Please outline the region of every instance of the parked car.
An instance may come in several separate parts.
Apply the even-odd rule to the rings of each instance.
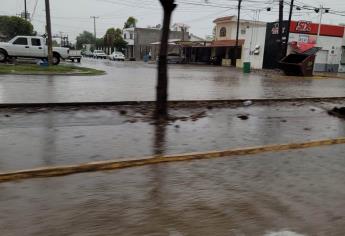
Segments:
[[[113,52],[110,56],[109,54],[109,58],[110,60],[119,61],[125,61],[125,56],[122,52],[118,52],[117,51]]]
[[[77,61],[79,64],[81,61],[82,55],[80,50],[70,50],[68,59],[72,61],[73,62]]]
[[[170,53],[169,55],[168,53],[167,59],[167,63],[172,64],[181,64],[185,62],[185,58],[176,53]]]
[[[101,50],[94,50],[93,53],[93,58],[99,59],[97,58],[105,59],[107,58],[107,54],[106,54]]]
[[[30,58],[47,59],[48,55],[48,48],[46,45],[46,39],[42,37],[36,36],[17,36],[6,43],[0,43],[0,62],[5,62],[10,57],[14,58],[21,57],[26,58]],[[58,65],[61,59],[66,60],[69,56],[69,49],[61,47],[53,47],[53,64]]]
[[[93,57],[93,53],[90,51],[82,51],[81,53],[83,57]]]

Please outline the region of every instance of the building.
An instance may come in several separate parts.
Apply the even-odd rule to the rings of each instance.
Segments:
[[[152,58],[156,58],[158,55],[157,45],[151,45],[161,40],[161,28],[134,28],[128,28],[123,30],[123,36],[124,40],[128,43],[127,48],[125,52],[126,57],[130,59],[138,60],[142,60],[145,55],[151,54]],[[181,31],[171,31],[169,35],[171,40],[184,40],[189,38],[189,34],[186,30],[185,32]]]
[[[206,40],[198,36],[191,33],[190,33],[189,37],[189,41],[204,41]]]
[[[343,38],[341,50],[342,50],[341,58],[340,60],[338,73],[339,72],[345,73],[345,34],[344,32],[344,36]]]
[[[308,21],[291,21],[290,32],[288,46],[288,54],[298,51],[298,47],[304,46],[315,47],[319,47],[321,51],[317,51],[314,68],[314,71],[319,72],[345,72],[345,58],[344,51],[345,45],[344,26],[321,24],[319,37],[317,36],[319,27],[319,24]],[[264,62],[263,67],[269,69],[279,68],[279,53],[277,53],[281,48],[277,42],[278,38],[278,34],[279,22],[267,23],[266,39]],[[283,21],[283,39],[286,39],[287,33],[288,21]],[[285,42],[282,47],[285,47]]]
[[[266,27],[266,23],[264,22],[245,20],[240,20],[240,28],[237,53],[236,50],[237,16],[229,16],[215,19],[214,37],[212,41],[197,41],[184,45],[187,62],[194,63],[210,63],[211,59],[213,63],[228,66],[232,65],[241,67],[244,61],[251,62],[253,68],[262,69],[263,54],[263,50],[265,42]]]
[[[183,23],[174,23],[171,27],[171,31],[182,31],[189,32],[190,26],[187,25]]]

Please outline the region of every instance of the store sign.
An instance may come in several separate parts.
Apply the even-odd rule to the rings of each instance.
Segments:
[[[298,21],[296,27],[295,31],[296,30],[298,32],[307,32],[307,33],[311,32],[312,29],[311,28],[312,22],[310,21]]]
[[[300,34],[298,40],[298,42],[312,44],[316,44],[316,36],[312,35]]]
[[[273,27],[272,28],[272,35],[278,35],[279,33],[279,23],[274,23]],[[285,32],[285,28],[283,25],[282,33],[284,34]]]
[[[299,42],[308,43],[309,41],[309,35],[299,35],[299,41],[298,39]]]

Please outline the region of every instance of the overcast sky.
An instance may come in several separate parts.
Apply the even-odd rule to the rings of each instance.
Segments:
[[[63,32],[69,35],[70,39],[74,40],[77,35],[84,30],[93,31],[93,22],[90,16],[100,16],[97,20],[97,37],[103,36],[107,28],[114,27],[118,27],[122,28],[125,21],[129,16],[133,16],[137,18],[139,27],[143,27],[160,24],[162,19],[162,11],[158,0],[50,0],[51,4],[53,34],[58,34]],[[236,14],[236,0],[208,0],[207,6],[203,6],[206,0],[177,0],[178,6],[173,17],[173,22],[185,23],[191,27],[190,31],[199,36],[204,37],[212,33],[213,23],[214,18]],[[249,19],[254,19],[255,15],[255,9],[261,9],[259,19],[262,21],[273,21],[278,19],[278,0],[243,0],[243,5],[242,18]],[[334,10],[344,12],[342,16],[331,14],[324,14],[323,18],[323,22],[333,24],[345,23],[345,0],[296,0],[296,4],[305,5],[317,6],[321,4]],[[27,0],[28,12],[34,13],[32,22],[36,30],[40,33],[44,32],[45,19],[44,0]],[[15,15],[24,10],[24,0],[0,0],[1,5],[0,12],[1,15]],[[318,22],[318,14],[309,10],[303,10],[301,11],[295,11],[294,19],[298,20],[302,19]],[[287,20],[289,6],[285,5],[285,17]],[[272,7],[272,11],[268,12],[264,10],[268,6]],[[34,12],[36,1],[38,6]],[[284,0],[288,3],[291,0]]]

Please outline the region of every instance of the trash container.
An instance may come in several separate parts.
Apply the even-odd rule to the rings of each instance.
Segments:
[[[243,65],[243,73],[250,73],[251,69],[251,63],[249,62],[244,62]]]
[[[289,76],[313,76],[313,72],[315,59],[315,54],[311,55],[305,54],[290,54],[284,58],[280,61],[280,65],[285,74]]]

